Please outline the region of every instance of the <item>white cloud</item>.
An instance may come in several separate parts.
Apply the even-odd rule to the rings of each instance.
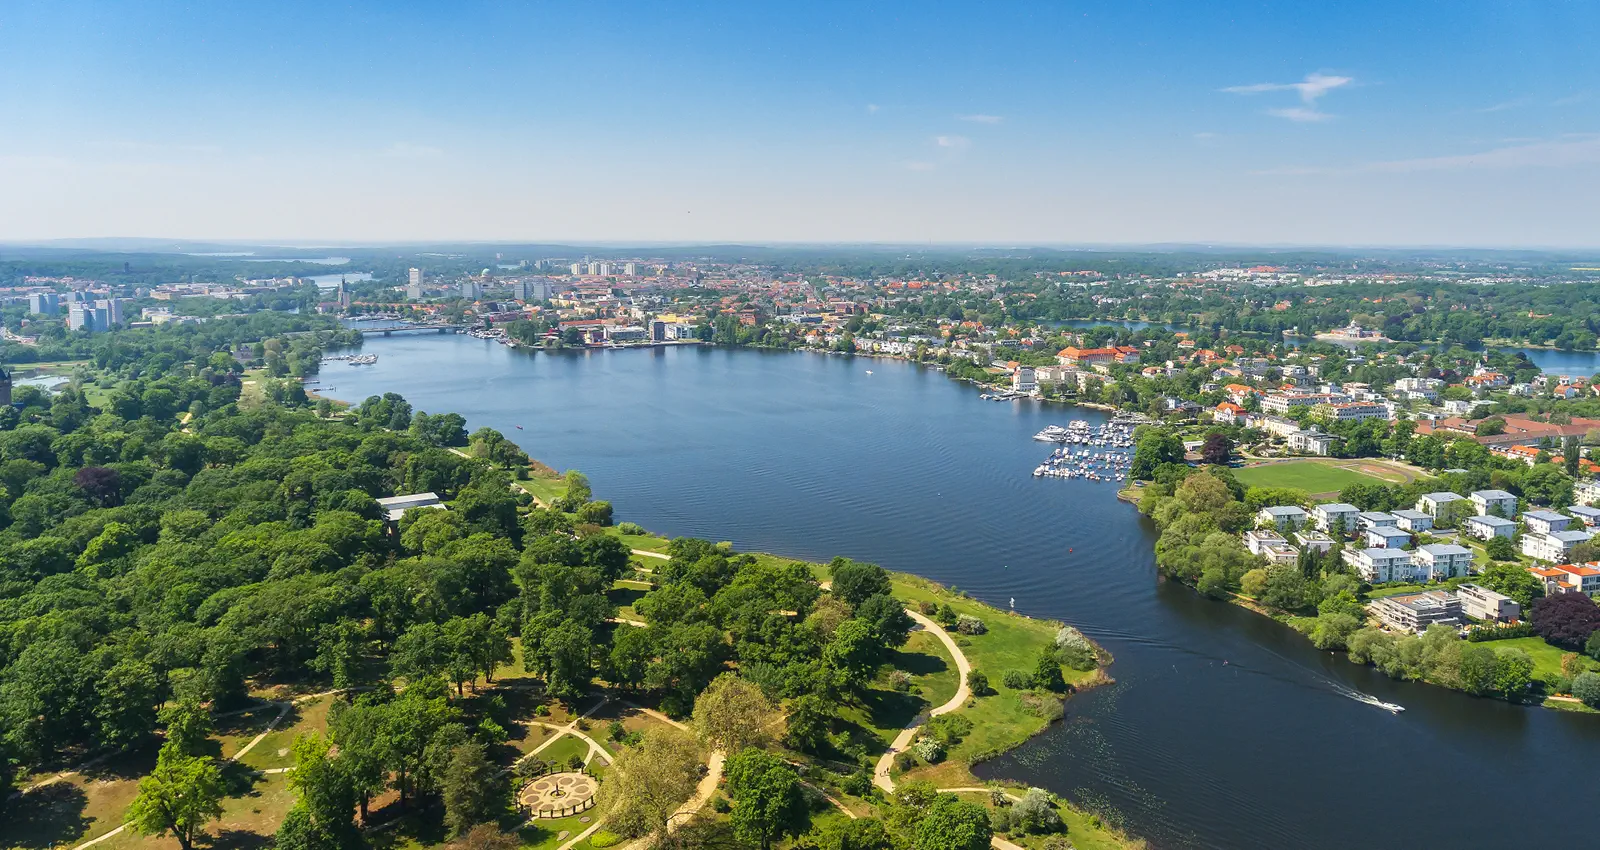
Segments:
[[[983,114],[957,115],[958,120],[975,123],[988,124],[1000,124],[1003,120],[1002,116]]]
[[[1583,92],[1560,98],[1552,102],[1550,106],[1559,107],[1574,105],[1584,102],[1590,99],[1590,93],[1586,92]]]
[[[1498,103],[1475,110],[1474,111],[1480,113],[1493,113],[1518,108],[1527,105],[1530,101],[1526,98],[1520,98]]]
[[[1331,115],[1309,107],[1289,107],[1291,108],[1273,109],[1267,110],[1266,114],[1296,122],[1309,123],[1325,121],[1331,118]]]
[[[1348,85],[1354,81],[1352,77],[1311,73],[1302,82],[1288,83],[1261,83],[1227,87],[1220,90],[1227,93],[1248,94],[1293,90],[1298,92],[1303,102],[1310,105],[1329,91]]]
[[[935,144],[940,147],[957,151],[961,151],[965,150],[971,146],[971,142],[968,138],[957,135],[940,135],[935,138]]]
[[[880,105],[873,103],[868,103],[865,108],[868,114],[876,114],[880,109]]]
[[[1260,175],[1279,176],[1331,175],[1369,173],[1409,173],[1443,171],[1537,168],[1560,168],[1600,164],[1600,134],[1578,134],[1522,144],[1507,145],[1475,153],[1361,163],[1344,167],[1292,166],[1255,172]]]
[[[1293,121],[1304,123],[1326,121],[1332,116],[1317,109],[1314,104],[1329,91],[1346,86],[1354,82],[1353,77],[1325,74],[1318,72],[1309,74],[1303,81],[1292,83],[1262,83],[1225,87],[1222,92],[1238,94],[1254,94],[1283,91],[1296,91],[1305,106],[1267,110],[1267,114]]]

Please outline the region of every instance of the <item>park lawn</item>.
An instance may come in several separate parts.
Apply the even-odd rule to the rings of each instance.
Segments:
[[[282,711],[282,706],[278,704],[268,704],[251,708],[241,713],[214,718],[215,738],[220,745],[220,751],[213,754],[221,758],[231,758],[259,734],[263,732]]]
[[[567,485],[564,478],[550,478],[534,476],[524,480],[517,482],[542,504],[548,505],[553,501],[566,495]]]
[[[959,689],[958,672],[953,660],[948,654],[942,642],[929,632],[920,629],[911,633],[906,645],[891,652],[889,664],[895,668],[912,674],[912,685],[931,706],[939,706],[950,700]]]
[[[16,797],[0,808],[0,836],[8,841],[4,846],[37,850],[59,846],[69,847],[108,832],[120,825],[127,807],[137,794],[138,780],[154,767],[156,751],[151,747],[143,752],[121,756],[91,769],[89,775],[78,774]]]
[[[1297,488],[1313,494],[1339,491],[1351,484],[1364,483],[1389,483],[1383,478],[1336,466],[1332,462],[1319,460],[1306,460],[1247,467],[1232,470],[1235,479],[1245,486],[1282,487]]]
[[[296,737],[308,734],[327,734],[328,715],[334,699],[331,695],[295,705],[281,723],[241,759],[240,763],[252,768],[262,770],[292,766],[293,761],[291,749]]]
[[[1486,645],[1497,650],[1516,648],[1524,650],[1534,661],[1534,676],[1545,681],[1552,681],[1561,675],[1561,661],[1567,651],[1555,646],[1536,636],[1524,637],[1485,642]]]
[[[1129,838],[1118,831],[1103,824],[1097,816],[1077,810],[1069,805],[1056,805],[1055,808],[1066,828],[1060,835],[1068,837],[1076,850],[1129,850],[1146,846],[1142,840]],[[1026,848],[1042,848],[1050,836],[1003,834],[1008,841]],[[993,808],[988,790],[956,792],[958,797]],[[989,787],[1001,789],[1015,797],[1021,798],[1029,789],[1024,785],[1009,783],[990,783]]]
[[[604,529],[606,534],[617,537],[631,548],[665,554],[670,543],[669,539],[649,534],[625,534],[616,529],[616,525]],[[661,559],[649,559],[658,561]]]
[[[596,809],[592,809],[580,815],[557,819],[542,819],[536,820],[520,829],[518,833],[522,840],[521,847],[525,850],[553,850],[591,826],[594,822]],[[574,850],[589,850],[593,846],[587,840],[575,846]]]
[[[1423,584],[1399,584],[1379,588],[1375,588],[1366,594],[1369,599],[1375,599],[1404,594],[1420,592],[1427,589]]]
[[[232,772],[223,770],[229,789],[229,796],[222,800],[223,813],[220,820],[206,824],[206,837],[197,842],[215,847],[253,848],[270,846],[271,840],[295,800],[295,793],[288,787],[287,774],[253,775],[236,767]],[[96,845],[97,850],[179,850],[178,842],[169,836],[144,838],[128,830]]]

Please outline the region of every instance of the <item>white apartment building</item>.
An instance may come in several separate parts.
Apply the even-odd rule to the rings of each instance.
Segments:
[[[1591,535],[1585,531],[1560,531],[1552,533],[1529,533],[1524,535],[1521,542],[1522,553],[1538,560],[1560,564],[1569,562],[1572,547],[1589,540]]]
[[[1427,513],[1434,518],[1436,522],[1440,519],[1442,514],[1447,514],[1461,509],[1455,505],[1466,501],[1463,497],[1451,492],[1436,492],[1422,495],[1418,500],[1415,506],[1416,510]]]
[[[1431,530],[1433,526],[1433,520],[1431,516],[1423,512],[1410,509],[1402,509],[1392,512],[1397,520],[1397,527],[1410,532],[1421,532]]]
[[[1469,499],[1473,502],[1476,514],[1483,515],[1494,514],[1502,517],[1511,518],[1516,516],[1518,500],[1515,495],[1503,490],[1492,489],[1475,491],[1470,494]]]
[[[1536,510],[1526,512],[1522,518],[1529,532],[1540,534],[1550,534],[1567,530],[1571,522],[1571,518],[1562,514],[1547,510]]]
[[[1475,619],[1504,622],[1518,619],[1521,615],[1520,605],[1508,597],[1478,585],[1469,583],[1458,585],[1457,593],[1464,614]]]
[[[1434,581],[1466,576],[1470,574],[1473,561],[1473,552],[1468,548],[1452,544],[1429,544],[1417,548],[1412,554],[1412,562],[1413,574],[1416,578]]]
[[[1341,555],[1342,560],[1354,568],[1364,581],[1374,584],[1410,580],[1412,576],[1412,553],[1399,549],[1383,549],[1377,548],[1355,549],[1344,549]]]
[[[1344,503],[1325,503],[1316,505],[1312,508],[1312,515],[1317,529],[1326,533],[1330,533],[1336,522],[1341,523],[1345,532],[1350,533],[1356,530],[1356,517],[1361,511],[1356,506]]]
[[[1462,525],[1462,531],[1468,536],[1487,541],[1496,537],[1503,537],[1507,539],[1514,539],[1516,532],[1516,523],[1511,520],[1490,515],[1478,515],[1467,518]]]
[[[1259,529],[1244,532],[1243,541],[1247,550],[1256,555],[1265,555],[1268,547],[1287,545],[1286,537],[1273,530]]]
[[[1263,508],[1257,513],[1257,524],[1264,526],[1270,525],[1281,532],[1296,530],[1305,526],[1309,515],[1302,509],[1297,506],[1272,506]]]

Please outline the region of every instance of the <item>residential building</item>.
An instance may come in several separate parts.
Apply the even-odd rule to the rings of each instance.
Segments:
[[[1521,614],[1520,605],[1508,597],[1478,585],[1468,583],[1457,586],[1457,595],[1460,601],[1463,614],[1474,619],[1498,622],[1508,622],[1518,620]]]
[[[1013,389],[1019,392],[1031,393],[1038,388],[1034,367],[1020,364],[1013,373],[1012,378]]]
[[[408,270],[408,286],[420,290],[424,283],[424,272],[418,268],[413,267]]]
[[[1359,508],[1345,503],[1326,503],[1315,505],[1312,510],[1312,515],[1317,529],[1330,534],[1336,525],[1343,533],[1348,535],[1356,530],[1356,517],[1360,512]]]
[[[118,298],[96,300],[92,302],[85,300],[73,300],[69,305],[67,325],[70,330],[85,330],[91,333],[105,331],[123,324],[122,310],[123,300]]]
[[[1416,548],[1412,555],[1413,576],[1417,578],[1435,581],[1466,576],[1470,574],[1473,561],[1473,552],[1468,548],[1453,544],[1428,544]]]
[[[1559,531],[1551,533],[1529,533],[1524,535],[1521,542],[1522,553],[1538,560],[1559,564],[1569,561],[1572,547],[1589,540],[1591,535],[1586,531]]]
[[[1315,428],[1303,430],[1296,430],[1288,435],[1287,440],[1290,451],[1311,455],[1322,456],[1330,455],[1334,438],[1330,435],[1322,433]]]
[[[1522,519],[1529,532],[1539,534],[1549,534],[1566,530],[1571,522],[1571,518],[1562,514],[1547,510],[1534,510],[1523,513]]]
[[[1298,423],[1291,419],[1278,416],[1263,416],[1257,427],[1266,433],[1281,438],[1286,439],[1292,434],[1300,431],[1301,429]]]
[[[1404,550],[1374,548],[1356,549],[1344,549],[1341,556],[1344,562],[1352,566],[1365,582],[1375,584],[1409,580],[1412,575],[1412,554]]]
[[[1503,490],[1493,489],[1474,491],[1468,497],[1474,503],[1475,511],[1478,515],[1492,515],[1510,518],[1516,517],[1518,500],[1515,495]]]
[[[1294,540],[1301,549],[1309,551],[1314,550],[1324,555],[1331,550],[1333,543],[1332,538],[1321,532],[1307,529],[1294,533]]]
[[[1356,529],[1362,531],[1379,527],[1398,527],[1398,517],[1389,513],[1378,511],[1359,512],[1356,519]]]
[[[1433,517],[1436,523],[1452,516],[1458,511],[1463,509],[1459,504],[1467,501],[1461,496],[1451,492],[1436,492],[1423,495],[1418,500],[1415,506],[1416,510],[1426,513]]]
[[[1439,590],[1381,598],[1369,604],[1368,609],[1384,626],[1397,631],[1419,634],[1425,631],[1431,624],[1460,625],[1463,608],[1458,595],[1448,591]]]
[[[481,286],[477,281],[467,280],[461,283],[460,288],[460,296],[464,299],[470,301],[476,301],[481,297],[482,291]]]
[[[1257,529],[1244,532],[1243,539],[1244,545],[1252,554],[1263,555],[1268,546],[1285,546],[1287,542],[1283,535],[1274,530],[1264,529]]]
[[[1567,509],[1568,513],[1581,522],[1584,526],[1592,528],[1600,523],[1600,508],[1596,508],[1580,505],[1576,505]]]
[[[398,523],[407,510],[420,509],[447,509],[439,497],[433,492],[404,495],[377,499],[377,504],[385,513],[387,521],[391,523]]]
[[[1431,530],[1433,526],[1433,517],[1423,512],[1410,509],[1392,511],[1397,520],[1397,527],[1415,533]]]
[[[1313,412],[1335,421],[1356,421],[1368,419],[1389,419],[1390,410],[1382,404],[1363,402],[1346,402],[1316,405]]]
[[[1286,543],[1266,546],[1261,553],[1269,563],[1276,565],[1288,565],[1295,564],[1298,560],[1299,554],[1297,550]]]
[[[1600,503],[1600,480],[1593,478],[1582,478],[1574,483],[1574,499],[1576,504],[1587,505]]]
[[[634,277],[638,276],[638,264],[634,262],[627,262],[623,264],[623,275],[630,277]]]
[[[1502,537],[1508,539],[1514,539],[1517,528],[1515,521],[1490,515],[1478,515],[1467,518],[1462,525],[1462,532],[1468,536],[1487,541],[1497,537]]]
[[[1273,506],[1262,508],[1257,514],[1257,524],[1263,526],[1269,525],[1281,532],[1293,531],[1304,527],[1308,519],[1308,513],[1298,506]]]
[[[1267,412],[1285,415],[1291,408],[1313,406],[1325,404],[1331,405],[1348,402],[1349,398],[1341,393],[1274,393],[1263,397],[1261,401],[1262,409]]]
[[[1600,593],[1600,563],[1591,562],[1583,564],[1557,564],[1552,568],[1562,573],[1566,576],[1562,580],[1566,590],[1580,592],[1590,596]]]
[[[571,276],[580,276],[585,274],[586,268],[584,264],[580,263],[572,263],[569,268]]]
[[[1392,526],[1381,526],[1365,529],[1364,538],[1367,546],[1374,548],[1388,548],[1403,549],[1411,544],[1411,533]]]

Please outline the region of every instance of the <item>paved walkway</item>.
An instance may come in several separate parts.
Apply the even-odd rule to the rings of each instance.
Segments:
[[[631,553],[638,556],[654,558],[664,560],[671,560],[671,556],[667,554],[639,549],[630,549]]]
[[[917,623],[940,639],[956,664],[959,676],[959,686],[955,695],[944,704],[914,718],[897,736],[877,763],[874,774],[874,784],[888,793],[893,793],[895,786],[891,774],[894,756],[911,744],[920,728],[930,719],[958,709],[964,705],[972,695],[968,683],[971,666],[964,654],[947,632],[937,623],[914,609],[909,608],[905,611]]]

